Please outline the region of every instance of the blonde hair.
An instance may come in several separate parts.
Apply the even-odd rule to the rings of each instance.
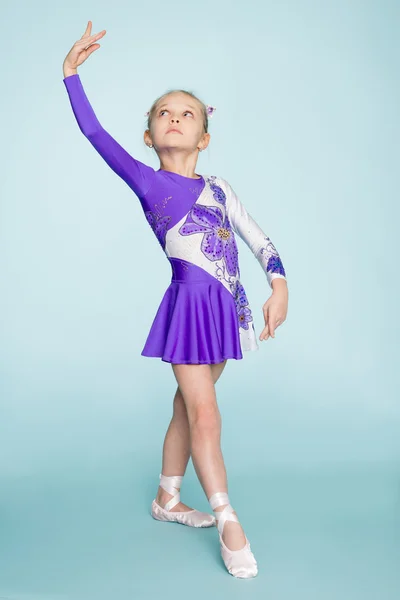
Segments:
[[[158,97],[153,103],[149,111],[147,122],[147,128],[150,129],[152,121],[157,105],[161,99],[172,93],[182,93],[187,95],[191,97],[199,103],[202,111],[203,119],[203,125],[204,133],[208,133],[208,117],[207,106],[193,93],[189,91],[180,89],[174,89],[167,92]]]

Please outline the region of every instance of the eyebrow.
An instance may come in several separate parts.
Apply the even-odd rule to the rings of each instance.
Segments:
[[[158,106],[158,110],[162,110],[160,109],[166,106],[168,106],[168,104],[166,103],[164,104],[159,107]],[[196,107],[188,104],[187,106],[186,104],[186,106],[191,108],[195,110],[196,110]]]

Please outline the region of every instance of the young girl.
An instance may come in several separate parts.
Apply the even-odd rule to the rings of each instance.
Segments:
[[[74,44],[63,63],[64,81],[77,122],[83,134],[116,174],[124,180],[137,196],[147,219],[171,265],[172,278],[159,307],[141,354],[148,357],[158,357],[170,363],[178,385],[173,402],[173,415],[165,438],[159,487],[151,508],[152,517],[162,521],[172,521],[195,527],[218,526],[221,556],[229,573],[240,578],[254,577],[258,571],[256,560],[228,496],[226,472],[220,446],[221,418],[216,399],[215,384],[229,359],[243,359],[242,350],[258,350],[251,308],[241,282],[235,233],[243,239],[259,261],[273,292],[263,307],[265,326],[259,337],[261,341],[275,336],[275,328],[286,320],[288,295],[284,268],[275,247],[246,210],[227,181],[219,177],[200,175],[195,172],[198,156],[209,144],[208,117],[215,110],[184,90],[168,92],[156,100],[148,113],[148,127],[143,135],[146,146],[154,149],[160,161],[160,168],[156,170],[133,158],[100,124],[85,93],[77,69],[100,45],[95,42],[104,36],[106,31],[91,35],[92,25],[90,20],[83,37]],[[215,516],[191,508],[180,502],[180,486],[190,455],[197,475]]]

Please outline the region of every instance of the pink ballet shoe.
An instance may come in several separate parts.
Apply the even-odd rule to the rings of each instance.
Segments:
[[[242,549],[235,550],[230,550],[223,541],[222,536],[224,525],[227,520],[237,522],[239,522],[237,515],[233,514],[234,510],[230,504],[228,494],[224,492],[217,492],[210,497],[209,501],[217,520],[217,526],[219,534],[221,553],[222,558],[229,573],[234,576],[240,578],[248,578],[255,577],[258,572],[257,563],[251,549],[247,536],[245,536],[246,542]],[[224,504],[228,505],[221,511],[215,511],[214,509]]]
[[[160,486],[174,496],[166,504],[164,508],[159,505],[155,499],[152,501],[151,514],[154,519],[162,521],[174,522],[193,527],[208,527],[215,526],[216,520],[214,516],[204,512],[199,511],[195,509],[188,511],[177,512],[170,510],[180,502],[180,491],[176,488],[180,488],[183,476],[165,476],[160,473]]]

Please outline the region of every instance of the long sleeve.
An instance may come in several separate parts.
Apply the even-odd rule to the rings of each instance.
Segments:
[[[149,190],[155,179],[155,172],[153,168],[133,158],[101,125],[85,93],[82,83],[78,74],[73,74],[63,79],[78,126],[84,135],[113,171],[121,177],[139,198],[144,196]]]
[[[273,243],[247,211],[228,182],[226,182],[227,196],[226,205],[228,218],[233,230],[247,245],[257,259],[266,275],[269,286],[272,288],[272,280],[276,278],[282,278],[286,280],[286,274],[280,257]]]

